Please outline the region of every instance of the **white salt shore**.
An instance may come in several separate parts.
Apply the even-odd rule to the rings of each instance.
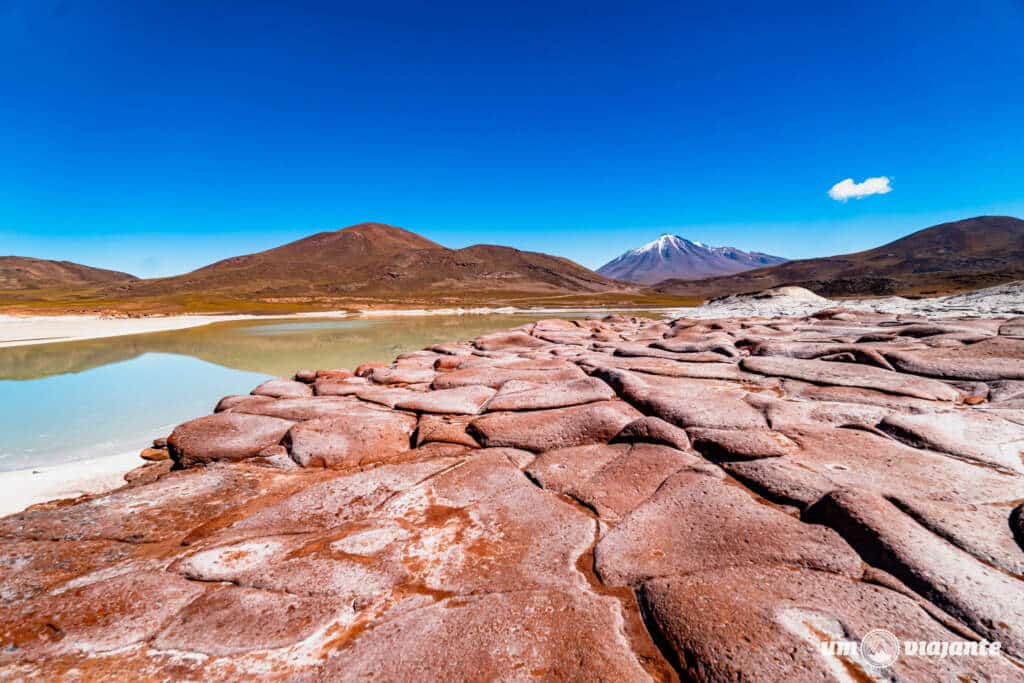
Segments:
[[[831,300],[799,287],[781,287],[754,294],[734,295],[712,300],[701,306],[674,309],[668,317],[716,318],[739,317],[806,316],[827,308],[840,307],[852,310],[907,315],[923,315],[931,318],[954,317],[1014,317],[1024,315],[1024,281],[1017,281],[963,294],[942,297],[911,299],[896,296],[875,298]]]
[[[102,493],[125,485],[124,474],[130,470],[144,464],[136,451],[97,458],[15,471],[0,472],[0,517],[21,511],[28,506],[58,499],[71,498],[86,494]]]
[[[0,348],[7,347],[73,341],[187,329],[215,323],[255,319],[259,317],[250,315],[189,315],[155,316],[136,318],[117,318],[94,315],[26,316],[0,315]],[[349,312],[317,312],[315,317],[348,317]],[[304,313],[274,317],[307,317],[311,315]]]

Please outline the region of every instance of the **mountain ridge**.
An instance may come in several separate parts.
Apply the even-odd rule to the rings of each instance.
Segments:
[[[0,290],[22,290],[73,287],[105,284],[139,279],[128,273],[98,268],[64,260],[52,260],[10,255],[12,256],[0,256]]]
[[[694,280],[739,272],[785,262],[783,258],[759,252],[747,252],[731,246],[710,246],[698,241],[692,241],[675,234],[665,233],[655,240],[624,253],[600,267],[596,272],[607,277],[638,284],[651,285],[671,277],[678,279]]]
[[[666,294],[707,297],[753,292],[786,285],[800,286],[827,297],[900,295],[909,296],[930,296],[978,289],[1024,278],[1024,220],[1009,216],[978,216],[928,227],[877,247],[863,251],[818,258],[798,260],[733,275],[694,281],[669,278],[654,285],[653,290]]]
[[[136,281],[117,288],[118,293],[128,296],[159,296],[200,292],[243,297],[301,297],[321,295],[344,295],[360,297],[438,296],[516,292],[525,293],[598,293],[618,291],[635,291],[635,287],[609,280],[568,259],[496,245],[476,245],[452,250],[406,229],[379,223],[361,223],[334,231],[321,232],[265,251],[228,258],[177,276]]]

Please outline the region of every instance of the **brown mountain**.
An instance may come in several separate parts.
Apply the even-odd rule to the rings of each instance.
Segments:
[[[976,289],[1024,278],[1024,220],[1005,216],[983,216],[930,227],[875,249],[837,256],[796,261],[727,276],[694,281],[669,279],[655,285],[655,290],[666,294],[708,297],[755,291],[786,285],[802,286],[824,296],[862,296],[885,295],[926,296]]]
[[[136,280],[135,276],[125,273],[95,268],[67,261],[57,261],[15,256],[0,256],[0,290],[54,289],[101,285],[130,280]]]
[[[324,232],[263,252],[230,258],[179,276],[132,282],[109,290],[119,296],[159,297],[171,295],[198,294],[235,299],[279,300],[318,297],[419,300],[425,301],[464,300],[488,295],[518,293],[556,294],[637,291],[629,286],[605,278],[567,259],[494,245],[477,245],[454,251],[401,228],[375,223],[364,223],[333,232]]]

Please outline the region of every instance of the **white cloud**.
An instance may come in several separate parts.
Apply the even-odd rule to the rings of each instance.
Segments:
[[[830,188],[828,195],[834,200],[844,202],[852,198],[858,199],[875,194],[886,194],[892,191],[889,177],[885,176],[866,178],[862,183],[856,183],[851,177],[837,183]]]

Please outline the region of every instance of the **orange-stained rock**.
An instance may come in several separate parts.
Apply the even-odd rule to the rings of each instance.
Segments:
[[[257,455],[264,448],[280,443],[295,422],[274,417],[230,412],[223,412],[190,421],[176,427],[168,439],[169,452],[174,461],[184,467],[216,461],[236,461]]]
[[[33,540],[53,539],[62,541],[113,540],[125,543],[154,543],[183,540],[194,530],[237,508],[244,508],[255,501],[269,503],[277,491],[286,491],[312,483],[282,473],[225,464],[218,464],[204,468],[173,472],[150,483],[122,488],[102,495],[84,498],[65,505],[39,506],[0,519],[0,537]]]
[[[617,601],[587,593],[572,593],[549,590],[448,599],[422,609],[409,612],[360,636],[352,645],[332,656],[325,667],[326,677],[336,680],[361,680],[379,677],[384,680],[516,680],[524,676],[552,680],[579,680],[621,682],[650,680],[622,633]]]
[[[14,607],[4,608],[0,621],[0,640],[5,646],[0,652],[0,664],[23,658],[33,659],[70,653],[97,654],[120,649],[149,639],[156,635],[167,621],[207,590],[204,586],[158,570],[126,573],[71,588],[61,593],[44,595],[37,600]]]
[[[153,648],[193,652],[211,655],[229,655],[259,650],[282,648],[296,643],[310,636],[316,629],[326,625],[330,619],[342,607],[320,597],[310,597],[269,590],[229,586],[212,590],[198,597],[182,609],[153,640]]]
[[[348,371],[301,370],[293,380],[269,380],[252,395],[224,397],[212,415],[185,423],[147,454],[173,456],[132,469],[118,491],[40,504],[0,520],[0,679],[24,680],[755,680],[1012,680],[1020,673],[1006,658],[902,657],[890,669],[869,669],[861,659],[825,657],[821,639],[858,639],[871,628],[884,628],[908,640],[997,638],[1015,656],[1023,656],[1024,494],[1024,382],[1013,374],[1022,356],[1013,324],[995,319],[928,320],[924,317],[835,310],[813,317],[660,321],[616,315],[574,322],[549,320],[416,352]]]

